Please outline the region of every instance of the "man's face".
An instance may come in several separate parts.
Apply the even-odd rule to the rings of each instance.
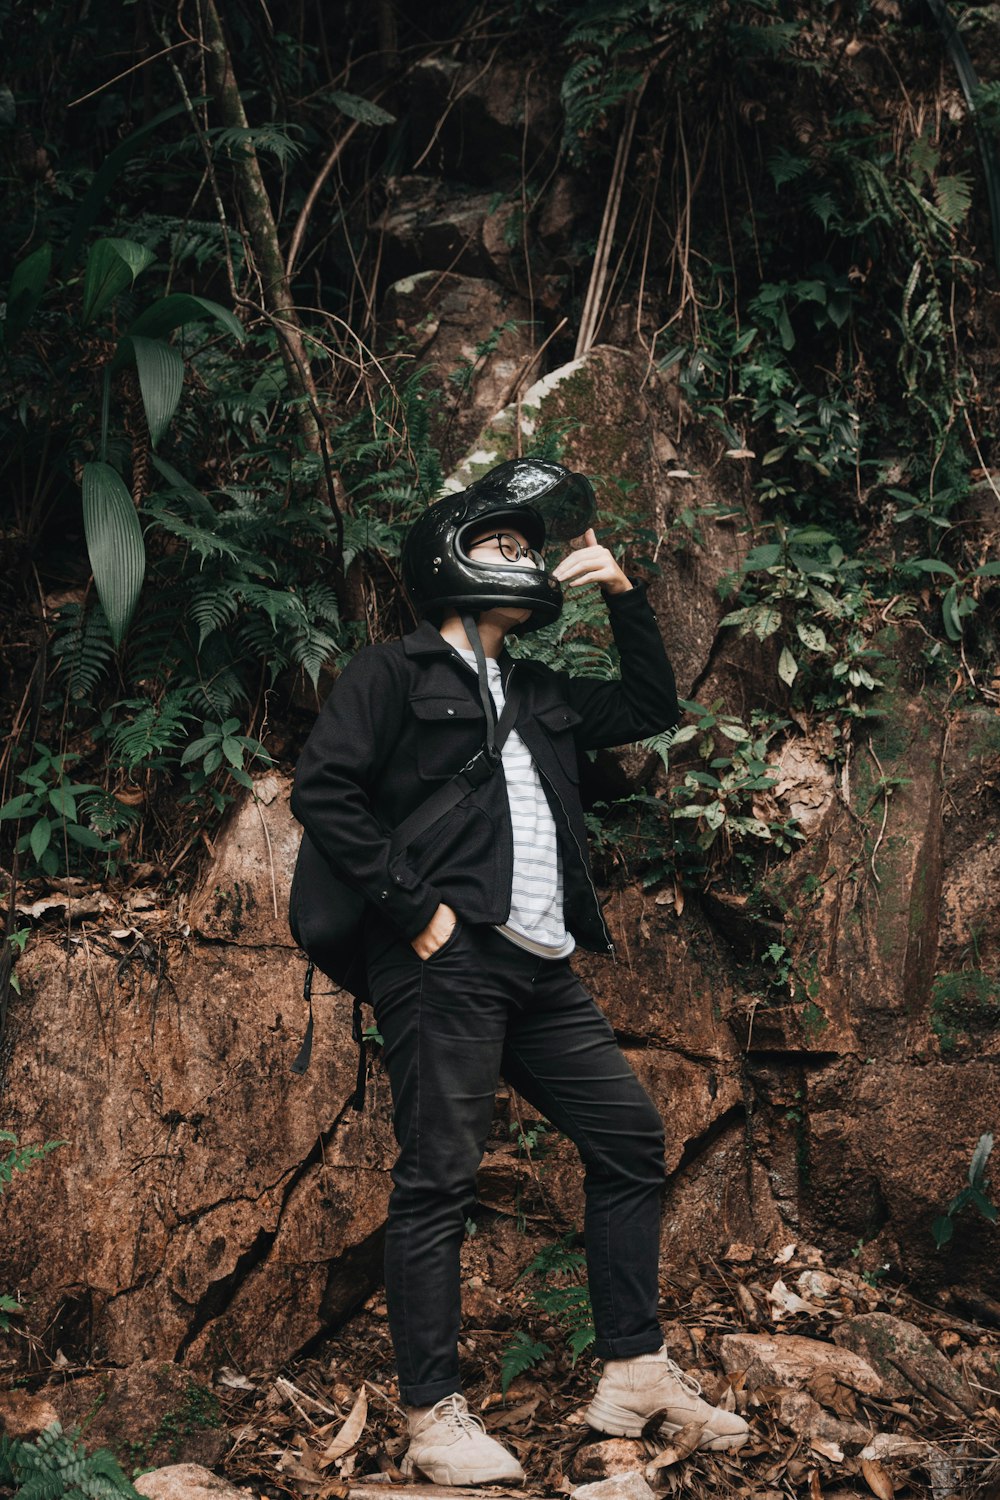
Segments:
[[[515,527],[494,522],[491,526],[488,522],[473,532],[472,539],[465,544],[469,557],[478,562],[487,562],[492,565],[516,567],[544,567],[540,554],[531,552],[524,534]],[[523,608],[498,606],[483,613],[481,619],[501,625],[505,630],[515,628],[530,618],[531,610]],[[519,548],[524,550],[520,559],[516,555]]]
[[[526,538],[515,526],[495,524],[491,526],[487,524],[473,532],[473,539],[465,544],[468,555],[476,561],[504,566],[539,567],[543,566],[540,555],[530,549]],[[518,557],[518,548],[523,555]]]

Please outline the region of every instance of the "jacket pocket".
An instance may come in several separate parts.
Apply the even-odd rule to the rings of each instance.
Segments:
[[[582,721],[582,716],[567,705],[560,703],[537,711],[536,718],[545,730],[563,771],[572,782],[579,782],[579,769],[574,731]]]
[[[452,777],[478,752],[485,740],[482,707],[467,698],[436,696],[411,698],[411,709],[417,720],[417,768],[419,776],[425,780],[440,780]]]

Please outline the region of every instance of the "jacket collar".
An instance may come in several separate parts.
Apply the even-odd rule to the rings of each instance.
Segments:
[[[402,638],[402,647],[408,656],[424,656],[440,654],[451,655],[454,649],[443,637],[435,626],[424,619],[416,629]]]
[[[456,659],[456,651],[433,624],[425,620],[413,631],[402,637],[402,648],[407,655],[413,657],[423,657],[444,656]],[[505,681],[513,662],[505,648],[499,658]]]

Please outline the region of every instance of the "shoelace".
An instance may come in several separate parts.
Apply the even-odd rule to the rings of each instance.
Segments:
[[[666,1357],[664,1361],[669,1372],[692,1394],[702,1398],[703,1390],[697,1378],[682,1369],[673,1359]]]
[[[451,1393],[434,1404],[428,1415],[430,1419],[451,1423],[463,1431],[486,1431],[483,1419],[468,1410],[466,1398],[458,1393]]]

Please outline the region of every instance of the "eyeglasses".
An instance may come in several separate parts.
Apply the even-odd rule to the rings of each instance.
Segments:
[[[506,533],[494,533],[477,539],[467,547],[470,552],[491,542],[496,542],[505,561],[515,563],[526,560],[537,569],[544,569],[544,560],[540,552],[519,542],[513,535]]]

